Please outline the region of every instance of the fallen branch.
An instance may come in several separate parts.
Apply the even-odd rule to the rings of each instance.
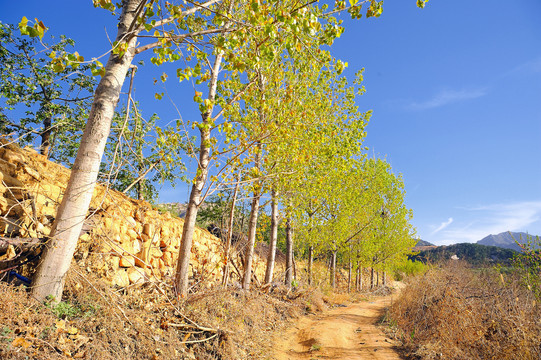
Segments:
[[[35,247],[43,244],[48,238],[32,238],[16,237],[12,238],[6,237],[0,237],[0,251],[6,251],[10,245],[19,248],[23,250],[29,250]]]

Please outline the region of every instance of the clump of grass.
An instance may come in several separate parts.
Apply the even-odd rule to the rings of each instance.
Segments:
[[[44,304],[46,308],[50,309],[51,311],[57,318],[67,320],[72,320],[78,318],[83,318],[92,316],[96,314],[100,307],[100,305],[92,304],[93,303],[85,304],[75,304],[69,301],[62,301],[56,304],[51,299],[47,299],[47,300]]]
[[[495,270],[476,270],[470,269],[459,263],[455,262],[442,269],[432,269],[423,275],[412,279],[390,310],[390,316],[398,331],[399,336],[410,355],[420,359],[521,359],[528,360],[541,358],[541,312],[533,293],[521,285],[518,276],[504,275]]]

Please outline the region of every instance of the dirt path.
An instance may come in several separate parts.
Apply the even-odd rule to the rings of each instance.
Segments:
[[[386,297],[379,297],[367,302],[354,303],[346,307],[339,307],[314,316],[306,316],[299,319],[297,324],[275,341],[275,349],[274,360],[319,359],[354,359],[397,360],[401,359],[394,349],[394,342],[386,337],[375,325],[382,315],[385,307],[390,305],[391,297]]]

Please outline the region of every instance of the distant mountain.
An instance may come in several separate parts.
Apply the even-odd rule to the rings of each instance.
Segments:
[[[430,246],[435,246],[435,245],[429,242],[419,239],[415,247]]]
[[[182,218],[184,218],[187,206],[187,204],[183,203],[175,202],[171,202],[173,203],[165,203],[159,204],[158,203],[157,208],[162,211],[167,211],[171,213],[173,215]]]
[[[504,265],[509,265],[513,257],[517,252],[513,250],[494,246],[488,246],[470,243],[463,243],[446,246],[441,246],[430,248],[422,249],[418,254],[410,256],[410,259],[424,262],[437,263],[443,261],[447,261],[455,257],[458,257],[458,259],[466,261],[473,265],[482,265],[498,263]]]
[[[476,243],[482,245],[495,246],[510,249],[517,251],[521,251],[521,248],[517,245],[516,241],[522,244],[527,242],[529,238],[531,240],[536,237],[523,232],[503,232],[496,235],[489,235]]]

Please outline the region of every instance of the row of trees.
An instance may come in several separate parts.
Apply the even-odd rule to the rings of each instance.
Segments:
[[[158,145],[168,143],[167,135],[198,160],[188,203],[174,285],[179,296],[186,296],[188,289],[188,268],[197,213],[205,198],[213,192],[229,187],[249,193],[251,200],[248,224],[248,245],[245,257],[243,287],[249,289],[254,245],[261,199],[264,194],[270,194],[272,205],[271,249],[275,248],[279,203],[286,220],[287,248],[286,281],[291,282],[293,230],[308,229],[304,242],[310,251],[330,251],[336,256],[347,257],[360,266],[368,255],[373,265],[389,262],[407,246],[411,233],[407,220],[409,215],[403,204],[402,182],[382,160],[364,159],[361,149],[370,113],[359,113],[354,98],[363,92],[361,71],[351,85],[340,74],[347,65],[333,58],[327,49],[343,31],[337,16],[347,12],[354,18],[360,18],[365,8],[367,17],[381,15],[381,1],[336,2],[332,7],[287,0],[238,2],[234,0],[215,0],[187,5],[150,0],[124,0],[121,4],[117,35],[106,65],[93,61],[87,64],[93,73],[101,75],[72,169],[72,173],[40,265],[34,279],[33,295],[40,299],[50,295],[60,299],[66,274],[99,172],[121,90],[138,54],[151,50],[153,64],[176,63],[176,78],[181,82],[190,78],[194,83],[209,88],[206,95],[196,89],[194,99],[199,105],[202,119],[189,123],[198,136],[190,141],[188,134],[174,129],[168,131],[156,130]],[[81,55],[60,50],[49,53],[53,70],[58,73],[79,67],[85,62]],[[130,119],[139,119],[129,92],[122,124],[114,136],[124,135]],[[30,23],[24,17],[19,26],[21,33],[41,37],[46,29],[41,22]],[[132,140],[127,148],[132,156],[141,158],[143,144]],[[115,12],[115,6],[110,0],[94,1],[94,5]],[[236,194],[230,208],[230,224],[234,216]],[[271,280],[273,262],[270,258],[267,280]],[[135,172],[141,179],[145,175],[142,167]],[[118,154],[119,141],[115,141],[113,154]],[[140,120],[132,129],[144,126]],[[424,1],[417,1],[418,6],[424,6]],[[168,81],[165,73],[160,79]]]

